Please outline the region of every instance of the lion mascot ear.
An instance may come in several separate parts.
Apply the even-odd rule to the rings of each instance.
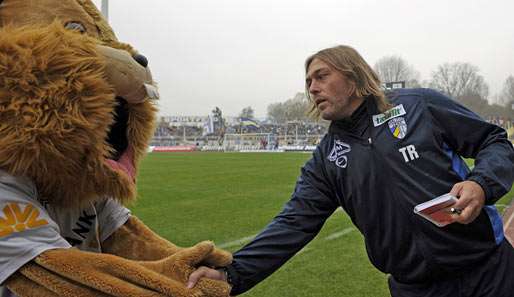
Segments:
[[[138,165],[153,134],[158,93],[150,72],[147,59],[129,45],[119,42],[110,27],[90,0],[5,0],[0,2],[0,282],[0,295],[7,289],[19,296],[228,296],[228,284],[205,280],[193,289],[186,289],[185,282],[196,265],[224,266],[231,262],[231,254],[215,248],[211,242],[203,242],[191,248],[180,248],[155,234],[121,204],[135,200]]]

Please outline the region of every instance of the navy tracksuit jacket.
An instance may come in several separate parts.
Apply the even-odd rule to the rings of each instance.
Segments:
[[[364,236],[368,256],[375,267],[402,282],[419,282],[447,275],[454,275],[471,267],[476,263],[488,257],[504,239],[501,219],[493,203],[510,190],[514,176],[514,150],[503,129],[480,119],[477,115],[438,92],[427,89],[402,89],[390,97],[393,108],[384,113],[379,112],[372,98],[367,98],[349,120],[334,121],[310,160],[304,165],[291,198],[282,211],[253,241],[234,254],[234,262],[227,268],[233,283],[232,294],[239,294],[249,289],[272,273],[317,235],[326,219],[341,205]],[[414,206],[450,191],[453,185],[464,180],[473,180],[482,186],[486,195],[486,205],[476,220],[467,225],[455,223],[441,228],[413,213]],[[459,156],[476,159],[474,168],[471,172]]]

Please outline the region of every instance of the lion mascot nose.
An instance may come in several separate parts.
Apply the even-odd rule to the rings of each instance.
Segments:
[[[148,65],[148,60],[144,55],[140,54],[135,54],[133,57],[135,61],[139,63],[142,66],[146,68]]]

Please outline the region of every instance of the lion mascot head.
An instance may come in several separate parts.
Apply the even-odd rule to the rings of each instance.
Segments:
[[[90,0],[10,0],[0,2],[0,23],[2,32],[0,40],[0,169],[12,175],[29,177],[35,183],[41,199],[58,206],[67,207],[80,206],[109,196],[125,203],[136,196],[135,183],[139,160],[145,152],[153,132],[156,109],[155,104],[158,94],[149,69],[147,59],[127,44],[119,42],[110,27]]]

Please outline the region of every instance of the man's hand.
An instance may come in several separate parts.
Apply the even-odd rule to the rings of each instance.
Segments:
[[[475,220],[480,213],[484,205],[485,201],[485,194],[481,186],[477,183],[473,181],[464,181],[454,185],[450,193],[454,196],[459,198],[456,204],[451,207],[461,210],[461,214],[453,214],[455,221],[462,224],[468,224]]]
[[[198,268],[189,276],[189,279],[187,285],[188,288],[193,288],[200,279],[204,277],[215,280],[227,281],[227,278],[224,272],[219,270],[212,269],[205,266],[202,266]]]

